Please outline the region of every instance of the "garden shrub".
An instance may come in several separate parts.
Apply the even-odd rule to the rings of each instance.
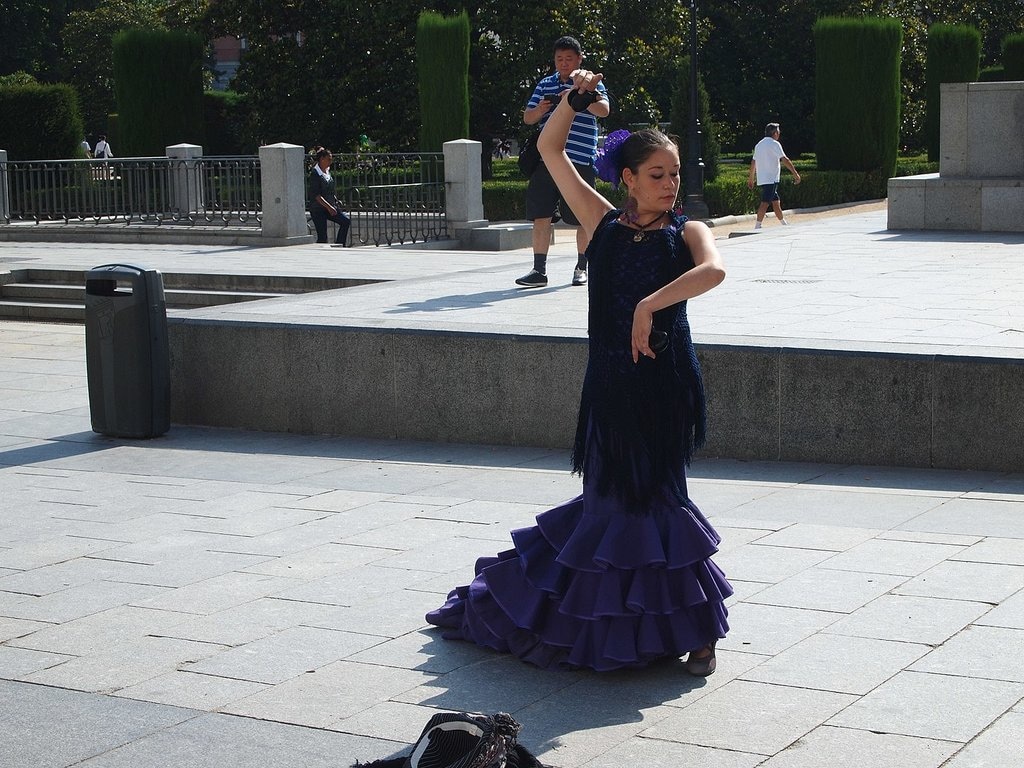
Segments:
[[[1011,81],[1019,81],[1024,80],[1024,33],[1012,34],[1003,39],[1001,47],[1002,59],[1002,65],[1004,69],[1004,80]]]
[[[416,46],[421,121],[419,150],[426,152],[439,152],[447,141],[467,138],[469,134],[469,101],[468,78],[470,40],[470,21],[464,9],[459,15],[449,17],[430,11],[421,12],[417,25]]]
[[[8,151],[8,160],[60,159],[80,157],[84,130],[78,106],[78,97],[72,86],[65,84],[42,85],[38,83],[0,87],[0,148]]]
[[[899,20],[891,18],[854,18],[822,17],[814,26],[816,61],[816,101],[815,118],[818,167],[823,170],[877,171],[885,178],[893,174],[898,149],[900,120],[900,59],[902,28]]]
[[[166,146],[184,143],[200,145],[204,144],[202,63],[204,47],[203,38],[193,33],[180,30],[130,29],[116,33],[113,39],[113,62],[116,100],[118,106],[120,147],[114,144],[114,151],[121,156],[147,156],[164,155]]]
[[[978,80],[980,82],[997,82],[1006,80],[1004,67],[1000,65],[983,68],[979,71]]]
[[[247,102],[244,94],[232,91],[204,91],[203,96],[203,109],[205,133],[204,155],[238,155],[247,153],[242,137],[247,120]]]

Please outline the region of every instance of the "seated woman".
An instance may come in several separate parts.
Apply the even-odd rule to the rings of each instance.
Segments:
[[[315,163],[310,173],[308,191],[308,208],[317,233],[317,243],[327,243],[327,219],[335,222],[338,226],[335,245],[346,245],[350,223],[350,217],[341,211],[341,205],[336,196],[336,181],[330,176],[330,168],[333,158],[332,152],[322,147],[317,147],[314,151]]]
[[[617,132],[608,138],[597,167],[602,179],[626,186],[629,194],[624,209],[618,209],[583,180],[564,151],[574,114],[604,96],[596,91],[601,75],[582,70],[573,73],[573,90],[553,109],[537,144],[553,180],[589,236],[589,352],[573,455],[573,468],[583,476],[583,494],[537,516],[537,525],[512,531],[513,548],[477,561],[473,583],[453,589],[444,605],[426,615],[427,622],[444,628],[444,637],[466,640],[513,655],[542,667],[583,667],[601,671],[644,666],[657,660],[686,656],[683,668],[692,675],[706,676],[716,669],[715,645],[728,631],[726,601],[733,589],[711,558],[721,539],[688,494],[685,467],[705,435],[705,403],[701,372],[686,315],[687,301],[708,292],[725,278],[724,266],[708,227],[674,212],[681,183],[678,147],[660,131]]]

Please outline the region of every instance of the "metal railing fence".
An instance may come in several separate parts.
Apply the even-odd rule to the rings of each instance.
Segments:
[[[234,225],[259,224],[261,211],[260,163],[256,157],[207,157],[192,159],[151,157],[95,160],[8,161],[2,165],[8,184],[8,221],[83,223]]]
[[[337,182],[337,194],[352,219],[350,237],[353,244],[372,244],[376,245],[447,239],[447,227],[443,153],[433,153],[359,153],[334,155],[331,171]]]
[[[7,215],[0,223],[20,222],[49,223],[94,223],[259,226],[262,218],[260,159],[256,156],[211,156],[188,159],[160,157],[84,160],[8,161],[0,165],[8,187]],[[390,244],[444,239],[448,237],[446,213],[443,153],[359,153],[335,155],[331,171],[337,180],[338,195],[352,219],[351,238],[353,244]]]

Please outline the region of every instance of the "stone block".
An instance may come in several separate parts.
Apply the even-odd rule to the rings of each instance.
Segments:
[[[968,115],[968,83],[945,83],[940,85],[939,154],[940,173],[944,176],[953,177],[968,175],[968,138],[969,134]]]
[[[474,228],[459,233],[461,242],[467,243],[466,247],[473,250],[496,251],[512,250],[532,247],[532,223],[506,223]]]
[[[306,223],[304,150],[301,146],[284,143],[279,143],[259,147],[261,175],[262,211],[262,235],[269,238],[309,237]]]
[[[990,470],[1019,471],[1024,464],[1024,443],[1013,436],[1024,433],[1024,364],[1019,360],[948,359],[937,360],[932,375],[934,379],[934,403],[932,465],[938,468],[967,467],[983,467]]]
[[[1007,180],[1005,181],[984,183],[981,190],[982,230],[997,232],[1024,232],[1024,180]]]
[[[816,353],[793,350],[780,359],[779,390],[782,394],[779,423],[780,458],[784,460],[823,460],[834,463],[879,464],[905,466],[928,466],[931,423],[931,399],[929,366],[923,359],[897,355],[871,354]]]
[[[926,188],[928,183],[939,178],[939,174],[925,174],[916,176],[893,178],[888,180],[887,229],[923,229],[925,220]]]
[[[1024,82],[1004,82],[1000,83],[968,83],[968,152],[967,175],[974,177],[1024,178],[1024,132],[1021,127],[1024,123]]]
[[[981,183],[975,180],[949,180],[941,178],[937,181],[927,185],[925,195],[925,229],[942,230],[964,230],[979,231],[981,226]]]
[[[281,383],[274,369],[265,369],[266,359],[288,360],[286,348],[282,334],[256,325],[243,325],[186,322],[168,318],[168,335],[171,364],[171,417],[174,422],[278,431],[287,431],[286,414],[271,406],[276,396],[276,389]],[[241,381],[262,383],[259,387],[237,386]]]
[[[283,393],[293,390],[292,402],[280,405],[288,407],[289,431],[314,434],[343,434],[387,438],[394,437],[396,430],[394,367],[397,363],[394,336],[383,331],[298,327],[288,330],[289,364],[281,370]]]
[[[738,459],[779,458],[779,350],[703,344],[698,346],[698,355],[704,375],[708,410],[708,438],[703,455],[726,455]]]
[[[405,438],[448,442],[513,443],[515,435],[511,402],[512,381],[520,374],[511,363],[514,340],[495,336],[404,333],[393,336],[395,359],[393,378],[394,394],[394,417]]]
[[[481,142],[465,139],[445,142],[443,149],[446,196],[446,209],[449,220],[453,222],[462,222],[483,219],[482,191]]]
[[[514,437],[516,444],[561,448],[570,448],[574,439],[579,408],[579,397],[587,362],[587,344],[585,339],[558,339],[554,340],[520,341],[512,346],[512,365],[511,390]]]

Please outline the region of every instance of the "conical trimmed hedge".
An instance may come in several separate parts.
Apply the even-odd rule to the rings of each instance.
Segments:
[[[130,29],[119,32],[113,38],[113,66],[118,117],[120,146],[115,149],[120,157],[163,155],[167,146],[182,143],[202,145],[204,139],[202,62],[204,43],[201,37],[193,33],[177,30]]]
[[[449,18],[435,12],[427,11],[420,15],[417,23],[416,46],[421,121],[420,150],[426,152],[440,152],[445,142],[469,137],[469,106],[468,79],[470,40],[470,21],[465,11]]]
[[[897,19],[824,17],[815,24],[813,32],[816,52],[816,103],[815,114],[817,162],[819,170],[879,171],[887,177],[894,174],[898,149],[900,118],[900,74],[902,27]]]

